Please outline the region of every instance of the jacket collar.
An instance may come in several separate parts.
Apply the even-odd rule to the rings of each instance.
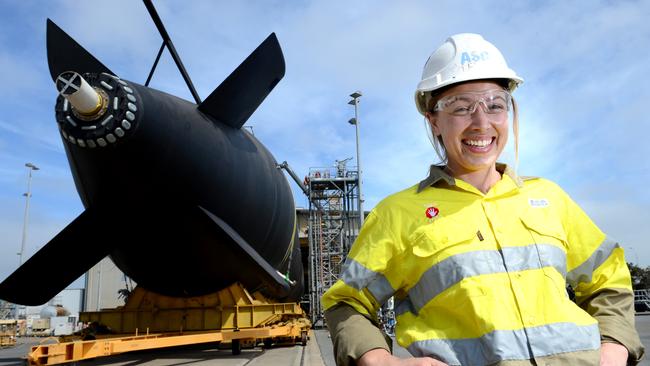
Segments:
[[[445,166],[431,165],[430,168],[429,175],[424,180],[420,181],[416,192],[419,193],[427,187],[436,185],[442,181],[443,182],[450,186],[455,186],[456,184],[455,178],[445,172]],[[496,169],[503,175],[509,176],[520,188],[523,184],[521,178],[517,176],[513,170],[506,164],[500,163],[496,163]]]

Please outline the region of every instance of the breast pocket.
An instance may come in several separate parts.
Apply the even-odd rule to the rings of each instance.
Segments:
[[[485,264],[486,258],[481,255],[477,255],[477,245],[476,225],[470,222],[466,223],[447,219],[440,219],[419,229],[411,247],[412,256],[406,259],[414,262],[405,262],[405,268],[414,268],[411,278],[415,279],[414,286],[408,291],[411,300],[418,310],[422,308],[436,297],[440,303],[447,303],[454,304],[455,309],[464,313],[473,311],[477,298],[485,296],[481,283],[472,277],[479,275],[492,265]]]
[[[425,258],[430,258],[436,261],[448,256],[464,251],[462,247],[472,243],[476,237],[476,229],[475,225],[462,223],[450,219],[440,218],[432,223],[422,227],[415,233],[412,248],[412,252],[416,257]]]
[[[566,250],[568,246],[566,234],[559,218],[554,215],[554,212],[546,208],[531,208],[520,216],[521,220],[528,231],[532,241],[536,244],[546,244],[558,246]]]
[[[568,248],[567,237],[562,224],[558,217],[554,216],[554,212],[543,208],[532,208],[520,217],[531,239],[532,242],[530,247],[532,251],[528,260],[537,262],[533,267],[539,266],[542,270],[548,282],[554,286],[556,290],[564,296],[567,296],[566,287],[566,255]]]

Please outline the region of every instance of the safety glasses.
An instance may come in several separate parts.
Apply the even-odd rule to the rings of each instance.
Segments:
[[[468,92],[447,96],[437,101],[432,111],[441,111],[448,114],[461,117],[472,115],[480,104],[485,113],[499,117],[507,114],[511,107],[511,102],[512,98],[509,92],[501,89],[496,89],[478,92]]]

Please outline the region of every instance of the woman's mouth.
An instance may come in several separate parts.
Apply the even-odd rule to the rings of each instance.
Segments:
[[[469,139],[469,138],[461,140],[462,144],[469,150],[473,152],[485,152],[491,149],[492,146],[496,140],[496,137],[488,137],[486,138],[475,138]]]

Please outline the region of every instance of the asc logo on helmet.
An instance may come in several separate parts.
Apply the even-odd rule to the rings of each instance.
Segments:
[[[479,52],[477,51],[473,51],[471,52],[462,52],[461,57],[461,65],[465,65],[466,63],[470,63],[474,62],[483,61],[487,60],[489,57],[489,53],[486,51]]]

